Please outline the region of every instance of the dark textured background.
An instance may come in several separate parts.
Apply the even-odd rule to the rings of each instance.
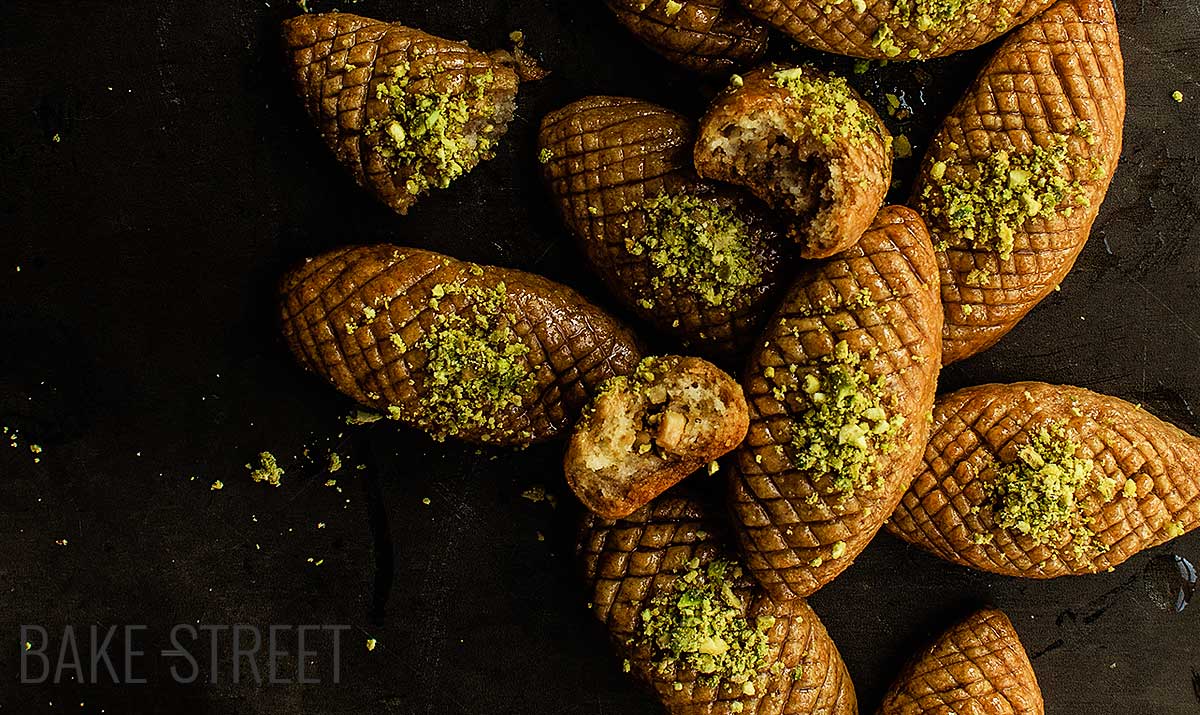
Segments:
[[[607,301],[553,216],[538,180],[532,140],[541,114],[587,93],[634,94],[696,113],[713,88],[669,67],[623,34],[596,0],[365,0],[344,9],[396,19],[485,48],[499,47],[519,27],[554,75],[522,90],[520,112],[496,159],[400,219],[358,190],[328,157],[290,92],[276,48],[277,22],[298,9],[285,1],[7,0],[0,21],[0,424],[20,430],[20,448],[0,450],[0,712],[216,713],[651,714],[657,706],[625,678],[586,609],[569,552],[577,507],[562,484],[555,444],[512,455],[441,444],[384,423],[339,434],[348,403],[293,365],[274,326],[273,282],[291,263],[339,244],[391,241],[545,273]],[[943,375],[944,388],[991,380],[1031,379],[1074,383],[1131,399],[1195,432],[1200,431],[1200,254],[1197,108],[1200,104],[1200,6],[1192,0],[1121,0],[1119,9],[1130,92],[1126,144],[1116,181],[1077,267],[1061,288],[997,347]],[[908,654],[970,608],[990,601],[1010,613],[1031,653],[1052,715],[1200,714],[1200,604],[1180,613],[1161,607],[1163,579],[1152,577],[1174,552],[1200,562],[1200,534],[1194,533],[1107,574],[1039,584],[956,569],[881,535],[850,571],[812,599],[849,664],[867,714]],[[251,686],[218,685],[179,687],[151,660],[149,685],[50,688],[16,684],[19,624],[147,623],[154,647],[175,623],[347,623],[342,685]],[[918,116],[906,129],[917,148],[970,79],[988,49],[947,62],[877,71],[854,80],[875,100],[898,86]],[[289,474],[279,490],[250,482],[243,465],[264,448],[278,454]],[[318,465],[330,447],[364,469],[338,472],[339,494]],[[535,484],[561,496],[557,507],[521,498]],[[38,464],[26,448],[31,441],[45,446]]]

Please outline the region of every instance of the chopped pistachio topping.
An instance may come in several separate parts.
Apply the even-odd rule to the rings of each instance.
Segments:
[[[824,76],[811,69],[799,67],[776,71],[771,78],[779,86],[787,89],[794,98],[806,104],[810,131],[823,144],[828,145],[843,138],[856,146],[868,141],[879,140],[884,136],[880,122],[868,111],[844,78],[835,76]]]
[[[484,442],[509,433],[501,418],[508,408],[521,406],[537,380],[525,358],[530,348],[515,335],[512,326],[516,317],[506,311],[506,285],[502,282],[490,288],[457,284],[438,284],[432,288],[433,301],[461,294],[462,308],[458,311],[445,311],[438,314],[427,332],[413,345],[414,349],[425,353],[427,358],[422,368],[425,392],[414,421],[439,440],[468,431],[478,432]],[[405,413],[393,405],[388,411],[395,419]]]
[[[829,474],[837,491],[851,495],[856,489],[869,490],[877,485],[873,475],[877,454],[892,451],[895,436],[906,421],[902,415],[891,415],[885,406],[882,378],[873,380],[861,365],[861,356],[851,351],[844,339],[836,345],[833,353],[821,359],[821,363],[801,378],[800,387],[811,407],[797,417],[793,424],[790,447],[792,462],[798,468],[818,475]]]
[[[762,253],[758,240],[748,225],[717,199],[685,194],[669,195],[664,193],[641,204],[645,219],[645,230],[640,236],[626,238],[626,251],[635,256],[646,255],[657,273],[651,278],[651,289],[660,290],[665,283],[691,293],[708,305],[719,306],[736,302],[745,290],[759,285],[763,278]],[[644,298],[644,307],[653,307],[652,299]]]
[[[1180,90],[1175,90],[1172,94],[1172,99],[1177,103],[1182,103],[1184,100],[1184,95]]]
[[[1083,185],[1077,180],[1068,180],[1068,167],[1074,163],[1069,155],[1067,135],[1056,134],[1048,147],[1035,147],[1031,153],[1021,154],[999,151],[971,165],[960,166],[958,171],[948,176],[946,163],[938,162],[929,173],[935,181],[926,185],[921,198],[925,214],[938,218],[976,249],[997,251],[1004,261],[1011,257],[1016,233],[1032,218],[1048,219],[1058,215],[1070,216],[1076,206],[1087,206],[1089,199]],[[1087,124],[1081,122],[1076,134],[1087,139],[1091,130]]]
[[[543,164],[547,164],[552,160],[554,155],[552,150],[548,148],[544,148],[540,150],[538,157],[539,163]]]
[[[278,464],[275,456],[269,450],[259,453],[259,460],[257,465],[247,464],[246,468],[251,470],[250,477],[255,482],[264,482],[275,487],[281,486],[281,481],[285,472]]]
[[[753,675],[768,666],[769,650],[767,632],[775,623],[774,616],[759,617],[752,623],[745,615],[746,605],[733,590],[733,582],[742,576],[741,567],[731,561],[715,560],[703,568],[698,559],[693,559],[684,573],[680,574],[670,586],[654,596],[641,613],[637,636],[650,646],[652,665],[662,673],[676,666],[694,669],[699,672],[701,683],[712,685],[724,680],[745,686]]]
[[[872,40],[872,46],[881,51],[890,59],[903,55],[907,58],[918,59],[923,56],[919,48],[908,48],[896,39],[897,30],[915,31],[940,36],[949,28],[956,28],[962,21],[973,22],[978,20],[975,10],[983,0],[895,0],[883,22],[879,26]],[[1011,14],[1001,11],[996,13],[996,29],[1006,29],[1011,22]],[[860,0],[850,0],[858,13],[865,12],[866,4]],[[930,47],[931,52],[935,53],[941,50],[941,40],[935,40]],[[841,4],[848,0],[833,0],[833,4]]]
[[[1080,556],[1105,550],[1094,542],[1095,534],[1087,523],[1080,507],[1080,499],[1092,488],[1107,502],[1116,495],[1115,480],[1104,481],[1104,475],[1093,482],[1094,460],[1077,457],[1079,446],[1067,436],[1061,423],[1041,428],[1018,452],[1016,461],[999,466],[987,492],[996,526],[1031,537],[1037,544],[1055,544],[1069,537],[1073,538],[1076,555]]]
[[[408,193],[415,196],[433,187],[443,188],[475,166],[480,160],[490,157],[497,135],[489,120],[495,112],[486,95],[496,79],[491,71],[470,77],[460,89],[437,88],[435,75],[440,68],[426,62],[416,74],[406,61],[393,67],[391,77],[376,84],[375,96],[387,105],[387,117],[369,120],[366,125],[367,135],[375,138],[375,150],[387,165],[404,183]]]

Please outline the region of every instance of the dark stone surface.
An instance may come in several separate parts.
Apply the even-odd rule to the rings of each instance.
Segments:
[[[0,712],[221,713],[650,714],[657,706],[625,677],[585,606],[570,554],[576,507],[561,481],[558,445],[500,454],[432,442],[386,423],[350,430],[339,424],[350,405],[294,366],[276,334],[272,285],[284,269],[307,256],[346,243],[392,241],[548,274],[607,302],[555,218],[538,181],[532,140],[541,114],[587,93],[633,94],[695,113],[714,89],[659,60],[620,31],[597,0],[448,0],[412,3],[365,0],[342,8],[399,20],[485,48],[502,46],[518,27],[554,75],[522,90],[520,112],[497,158],[400,219],[357,189],[327,155],[290,92],[274,41],[277,22],[298,9],[284,1],[8,0],[0,24],[0,237],[0,424],[20,430],[20,447],[0,453]],[[1111,193],[1074,273],[999,346],[946,372],[943,386],[1022,379],[1068,382],[1126,397],[1194,432],[1200,431],[1200,234],[1197,230],[1200,6],[1191,0],[1122,0],[1119,4],[1130,94],[1125,152]],[[842,650],[868,714],[909,653],[971,608],[990,602],[1009,612],[1034,658],[1051,715],[1199,713],[1200,608],[1164,609],[1143,574],[1156,556],[1200,557],[1200,535],[1192,534],[1107,574],[1039,584],[956,569],[882,535],[851,570],[812,600]],[[139,648],[160,650],[174,624],[343,624],[341,685],[231,685],[226,634],[217,685],[173,685],[167,658],[137,660],[147,685],[18,685],[19,625],[147,624]],[[878,103],[898,86],[918,112],[908,131],[917,151],[988,50],[920,68],[893,68],[854,79]],[[243,465],[263,449],[275,452],[289,472],[279,490],[250,482]],[[320,464],[331,447],[350,462],[330,488]],[[330,641],[324,639],[311,668],[330,681]],[[534,484],[560,496],[557,508],[521,497]],[[35,465],[28,443],[45,447]]]

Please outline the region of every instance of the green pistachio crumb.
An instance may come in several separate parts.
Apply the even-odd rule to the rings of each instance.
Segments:
[[[269,450],[259,453],[259,459],[257,467],[247,463],[246,468],[251,470],[249,475],[253,481],[259,483],[266,483],[275,487],[281,486],[281,480],[285,473],[283,469],[279,467],[275,456]]]
[[[967,274],[963,282],[970,286],[985,286],[989,284],[992,277],[990,271],[983,269],[974,269]]]
[[[486,441],[508,433],[502,417],[513,408],[522,406],[537,380],[525,358],[529,347],[516,336],[511,326],[513,317],[506,312],[507,289],[503,282],[490,287],[456,284],[438,284],[432,289],[435,295],[458,295],[462,306],[456,311],[443,311],[438,314],[427,332],[412,347],[426,355],[422,368],[424,394],[413,420],[438,440],[470,431],[476,432]],[[392,417],[402,416],[399,407],[388,407]]]
[[[793,98],[804,103],[808,118],[808,129],[822,144],[829,145],[839,140],[846,140],[852,145],[857,146],[868,141],[881,141],[884,135],[883,130],[877,118],[867,110],[843,77],[823,76],[811,69],[797,67],[776,71],[771,78],[779,86],[787,89]]]
[[[328,456],[328,462],[327,471],[330,473],[334,473],[340,470],[343,466],[341,458],[339,454],[331,452]]]
[[[1107,486],[1101,481],[1103,474],[1094,480],[1095,462],[1077,456],[1079,445],[1069,438],[1060,422],[1042,428],[1035,433],[1027,444],[1018,449],[1016,461],[999,466],[986,491],[996,525],[1032,538],[1037,544],[1056,544],[1071,536],[1076,555],[1082,557],[1089,553],[1101,553],[1107,549],[1095,542],[1095,534],[1087,523],[1079,502],[1088,491],[1095,490],[1106,502],[1115,496],[1115,482]]]
[[[845,554],[848,547],[844,541],[837,541],[832,547],[831,554],[831,558],[835,560],[842,558]]]
[[[1182,103],[1184,100],[1184,95],[1180,90],[1175,90],[1172,94],[1172,99],[1177,103]]]
[[[708,305],[719,306],[739,303],[747,290],[760,284],[763,278],[762,252],[759,238],[743,220],[717,199],[686,194],[670,195],[664,193],[643,203],[645,229],[641,235],[625,239],[626,250],[633,256],[646,255],[655,270],[649,286],[657,292],[666,284],[691,293]],[[653,309],[654,301],[647,296],[641,300],[644,308]]]
[[[900,159],[910,158],[913,154],[912,145],[906,134],[900,134],[894,138],[894,152],[895,158]]]
[[[1168,538],[1175,538],[1181,536],[1185,533],[1185,530],[1182,523],[1178,521],[1172,521],[1167,525],[1166,534]]]
[[[550,162],[553,158],[553,153],[551,149],[547,148],[544,148],[539,151],[538,159],[541,164],[546,164]]]
[[[746,605],[733,589],[733,583],[742,577],[741,567],[730,561],[716,560],[704,567],[694,558],[670,585],[655,595],[641,612],[637,635],[651,650],[651,666],[663,673],[676,666],[691,668],[699,672],[701,684],[714,685],[723,680],[744,686],[754,674],[768,667],[769,649],[767,632],[774,623],[774,618],[760,618],[752,621],[745,616]]]
[[[890,451],[904,421],[903,415],[890,415],[885,405],[882,380],[872,379],[861,364],[861,356],[851,351],[846,341],[840,341],[831,354],[824,357],[803,378],[799,388],[804,395],[795,395],[809,407],[797,416],[793,425],[790,446],[792,462],[799,469],[830,476],[836,489],[845,494],[852,494],[856,489],[869,490],[874,486],[873,472],[877,454]]]
[[[1068,179],[1068,169],[1080,162],[1069,155],[1068,135],[1056,134],[1048,147],[1037,146],[1027,155],[999,151],[971,165],[955,165],[951,174],[947,162],[937,162],[930,170],[931,182],[927,185],[920,200],[923,213],[938,220],[976,249],[997,251],[1003,260],[1011,258],[1016,233],[1032,218],[1048,219],[1060,215],[1069,216],[1075,207],[1088,205],[1089,199],[1081,181]],[[1091,126],[1081,122],[1075,133],[1086,140]]]
[[[437,89],[434,75],[437,71],[436,64],[423,64],[417,73],[407,61],[394,66],[390,76],[375,84],[375,97],[386,104],[386,116],[369,120],[365,127],[367,136],[373,140],[374,150],[394,173],[397,183],[404,185],[411,195],[418,195],[434,187],[443,188],[475,166],[479,161],[491,156],[498,134],[494,126],[487,121],[494,113],[493,103],[488,99],[488,92],[496,80],[490,71],[471,77],[457,90]]]

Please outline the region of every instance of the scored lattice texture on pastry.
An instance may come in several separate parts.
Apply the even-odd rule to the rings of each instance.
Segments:
[[[1143,549],[1153,547],[1200,526],[1200,440],[1126,402],[1080,388],[1039,383],[1018,383],[967,388],[940,398],[935,406],[933,431],[925,451],[925,464],[887,525],[890,532],[951,562],[1005,575],[1039,578],[1098,572],[1115,567]],[[1095,535],[1092,548],[1076,549],[1075,537],[1069,532],[1053,543],[1041,544],[1030,537],[996,525],[987,490],[999,465],[1017,462],[1019,450],[1044,428],[1060,426],[1069,440],[1078,446],[1077,457],[1094,461],[1095,474],[1076,498],[1085,523]],[[1107,500],[1096,487],[1101,477],[1112,478],[1116,496]]]
[[[493,141],[504,133],[514,110],[519,80],[507,52],[484,54],[460,42],[443,39],[396,23],[387,23],[346,13],[300,15],[284,22],[283,41],[291,63],[296,89],[330,149],[358,182],[394,210],[404,215],[420,196],[407,188],[413,173],[390,166],[377,149],[388,135],[381,131],[369,131],[372,122],[384,122],[391,116],[387,97],[379,97],[379,86],[393,80],[397,67],[414,78],[407,92],[465,98],[472,118],[468,124],[470,131]],[[469,159],[463,171],[470,171],[480,158],[489,158],[486,151]],[[469,91],[478,85],[486,88],[478,97]]]
[[[722,74],[753,63],[765,53],[768,43],[768,29],[744,14],[733,0],[606,0],[620,22],[640,40],[669,60],[692,70],[708,74]]]
[[[1033,667],[1009,618],[997,609],[986,609],[974,614],[945,633],[930,647],[911,661],[886,695],[877,715],[1044,715],[1044,704]]]
[[[784,262],[790,251],[790,241],[779,235],[749,197],[698,179],[691,167],[693,126],[686,118],[665,108],[635,99],[612,97],[588,97],[549,114],[543,119],[539,139],[545,177],[566,224],[578,239],[593,268],[626,307],[659,330],[704,353],[720,357],[732,355],[754,338],[779,291]],[[648,221],[641,204],[660,196],[690,195],[717,200],[747,224],[755,263],[763,270],[761,282],[740,289],[734,299],[716,306],[672,280],[663,280],[663,268],[656,268],[647,253],[632,255],[626,242],[645,234]]]
[[[383,412],[399,406],[397,417],[425,426],[415,419],[427,395],[426,354],[417,347],[439,317],[454,314],[475,317],[470,288],[492,291],[504,283],[502,326],[528,349],[519,359],[536,379],[520,405],[505,408],[500,433],[486,439],[491,444],[522,444],[551,437],[566,428],[604,380],[632,372],[641,357],[633,333],[571,289],[530,273],[469,263],[427,251],[383,245],[338,249],[311,260],[287,275],[281,283],[282,334],[300,363],[364,406]],[[480,428],[457,435],[464,440],[479,441],[486,432]]]
[[[754,696],[723,684],[707,685],[698,681],[698,672],[675,666],[663,672],[651,665],[649,647],[636,638],[642,608],[696,560],[703,566],[716,559],[729,559],[727,531],[694,500],[667,494],[621,521],[611,521],[589,514],[585,519],[578,550],[592,594],[592,611],[609,629],[616,648],[629,660],[632,674],[651,685],[671,715],[731,715],[740,711],[746,715],[853,715],[858,712],[854,689],[840,655],[816,614],[803,599],[774,602],[747,578],[734,586],[733,591],[745,606],[747,617],[772,616],[776,619],[768,632],[770,664],[781,663],[783,668],[766,669],[753,677]]]
[[[859,244],[804,274],[789,292],[752,355],[743,380],[750,411],[750,428],[730,475],[730,499],[736,527],[750,569],[773,596],[782,599],[811,594],[848,567],[884,523],[918,468],[929,427],[927,419],[934,397],[940,362],[941,312],[937,297],[936,267],[929,238],[918,215],[902,207],[885,207]],[[881,479],[877,487],[847,495],[835,487],[830,474],[797,469],[789,450],[797,421],[815,403],[799,385],[808,371],[820,372],[823,359],[832,354],[840,340],[862,358],[861,367],[873,380],[882,379],[883,403],[891,413],[906,418],[889,454],[878,453],[872,474]],[[835,544],[845,551],[834,558]],[[776,388],[786,390],[781,400]]]
[[[962,0],[962,11],[927,10],[935,21],[922,31],[918,18],[923,6],[932,6],[919,0],[867,0],[860,11],[857,0],[739,0],[750,14],[776,27],[801,43],[822,51],[870,59],[912,59],[914,50],[921,59],[942,56],[980,46],[996,38],[1030,18],[1051,4],[1055,0]]]
[[[926,218],[936,246],[940,244],[939,261],[945,317],[944,363],[949,364],[992,346],[1064,279],[1085,244],[1115,170],[1121,152],[1125,104],[1124,71],[1112,0],[1062,0],[1010,36],[945,121],[923,162],[911,203]],[[1004,259],[992,248],[975,246],[947,222],[938,186],[973,172],[975,164],[1002,151],[1028,155],[1035,147],[1050,148],[1056,135],[1066,135],[1070,161],[1062,173],[1069,181],[1079,181],[1087,203],[1046,218],[1034,216],[1016,228],[1011,258]],[[946,165],[944,178],[935,178],[933,167],[940,162]],[[1088,123],[1087,137],[1077,132],[1080,121]]]

